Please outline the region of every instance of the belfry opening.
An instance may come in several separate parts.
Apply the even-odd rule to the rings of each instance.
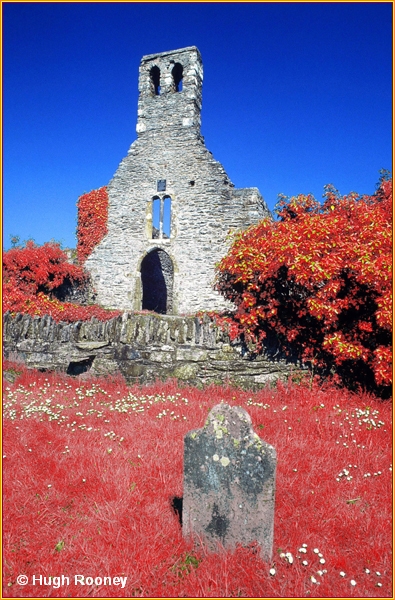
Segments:
[[[174,272],[173,263],[169,255],[163,250],[158,248],[149,252],[143,259],[141,263],[142,304],[142,310],[149,310],[161,314],[172,314],[173,310],[173,288]]]

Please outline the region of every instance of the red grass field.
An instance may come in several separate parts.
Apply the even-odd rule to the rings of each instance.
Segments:
[[[172,382],[144,387],[129,387],[120,379],[75,379],[58,375],[34,372],[18,367],[21,373],[13,383],[4,382],[3,459],[3,597],[392,597],[392,427],[391,404],[364,395],[352,395],[334,388],[322,389],[290,384],[254,393],[222,387],[199,390],[188,387],[180,388]],[[273,562],[263,563],[256,548],[239,548],[234,552],[209,553],[183,538],[179,521],[171,506],[172,498],[183,494],[183,437],[187,431],[202,426],[211,407],[222,400],[245,408],[251,416],[256,433],[276,448],[278,458]],[[18,585],[17,575],[26,575],[28,584]]]

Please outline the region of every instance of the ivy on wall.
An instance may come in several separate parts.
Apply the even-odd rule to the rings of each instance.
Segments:
[[[107,233],[108,209],[108,197],[106,185],[102,187],[84,194],[80,197],[77,204],[78,210],[77,239],[77,256],[80,265],[83,265],[90,254]]]

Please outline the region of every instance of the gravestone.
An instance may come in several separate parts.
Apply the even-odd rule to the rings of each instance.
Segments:
[[[276,457],[275,448],[261,440],[253,430],[250,416],[244,409],[221,403],[212,409],[203,428],[188,432],[185,437],[184,446],[183,536],[203,539],[210,550],[216,551],[220,545],[227,549],[234,549],[238,543],[245,546],[257,541],[260,545],[262,558],[267,561],[271,561],[273,540]]]

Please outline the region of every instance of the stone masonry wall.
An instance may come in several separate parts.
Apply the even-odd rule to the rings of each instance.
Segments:
[[[108,233],[84,264],[91,275],[93,286],[97,292],[97,302],[104,306],[129,311],[142,309],[143,287],[141,275],[141,265],[145,255],[158,248],[167,253],[173,264],[172,288],[167,295],[172,298],[170,314],[193,314],[200,310],[217,310],[227,307],[226,301],[213,288],[215,264],[226,254],[228,231],[243,229],[271,214],[257,188],[235,189],[223,167],[205,146],[200,131],[200,120],[203,68],[198,48],[190,47],[179,50],[143,57],[140,67],[137,132],[138,138],[132,145],[107,188],[109,199]],[[153,236],[153,198],[171,197],[171,229],[169,238]],[[176,91],[173,71],[176,65],[182,72],[182,89]],[[160,72],[160,94],[156,94],[152,74],[153,67]],[[162,192],[159,182],[165,182]]]
[[[291,372],[291,365],[282,360],[273,360],[267,354],[250,361],[240,345],[232,345],[227,335],[216,327],[208,319],[202,322],[197,318],[147,314],[126,314],[106,322],[97,321],[70,323],[57,323],[50,317],[35,317],[6,313],[3,318],[3,349],[5,359],[26,363],[27,367],[65,372],[71,375],[78,375],[86,371],[94,375],[103,375],[121,372],[129,383],[145,383],[160,379],[174,378],[198,386],[214,383],[229,383],[252,389],[262,387]]]

